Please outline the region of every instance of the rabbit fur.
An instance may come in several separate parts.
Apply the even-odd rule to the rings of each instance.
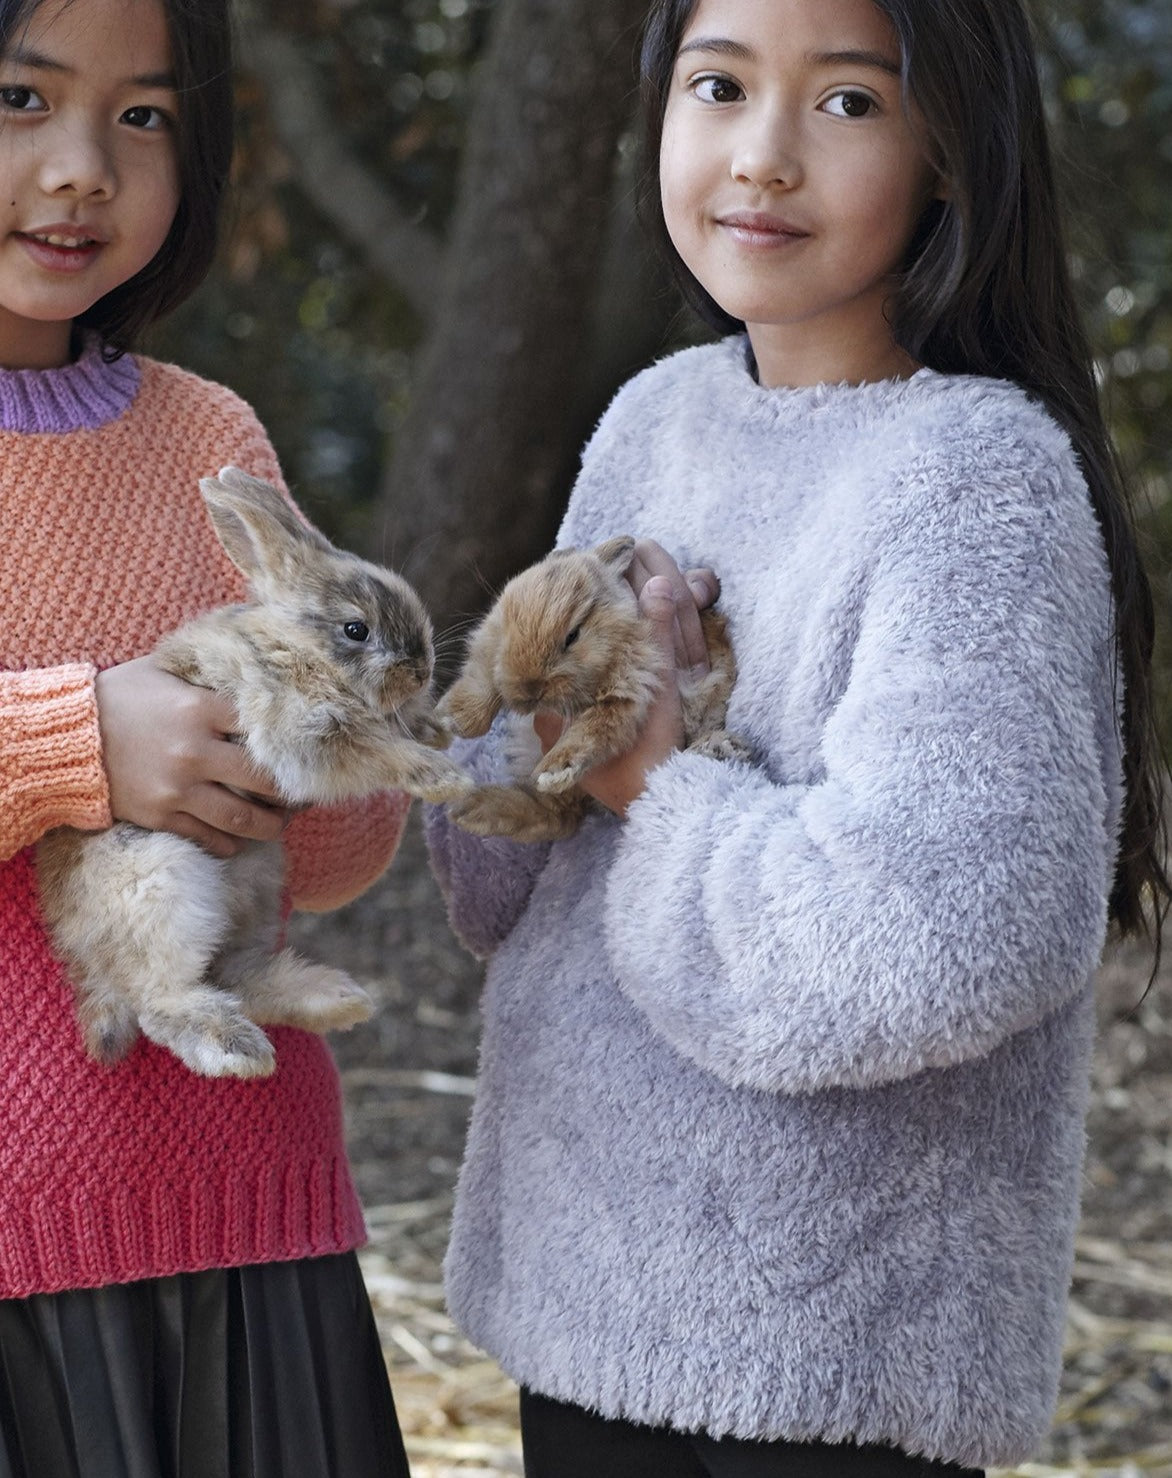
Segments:
[[[200,483],[209,516],[224,549],[248,580],[249,603],[209,611],[164,638],[154,650],[160,666],[189,682],[222,693],[236,706],[246,752],[289,804],[332,803],[394,787],[434,801],[452,799],[472,788],[468,775],[436,750],[449,742],[429,699],[433,657],[431,622],[413,589],[397,575],[341,550],[300,520],[278,490],[232,467]],[[285,1024],[318,1032],[350,1026],[372,1014],[371,998],[345,973],[279,948],[284,853],[280,843],[250,843],[234,857],[218,860],[188,839],[122,822],[100,833],[57,828],[38,843],[38,879],[43,917],[77,992],[83,1042],[91,1056],[106,1064],[121,1059],[141,1032],[203,1075],[249,1077],[271,1074],[276,1060],[262,1024]]]
[[[482,785],[452,805],[452,816],[464,829],[479,835],[504,835],[523,842],[557,839],[575,831],[591,803],[577,783],[588,769],[632,746],[661,684],[659,648],[650,621],[640,613],[636,597],[626,578],[636,543],[630,536],[618,536],[588,550],[558,550],[511,580],[469,640],[461,674],[436,707],[438,715],[457,734],[469,738],[486,732],[502,708],[522,720],[511,725],[508,748],[512,765],[521,777],[515,785]],[[746,757],[746,746],[723,727],[737,670],[724,616],[709,608],[700,614],[712,670],[698,682],[680,685],[686,746],[723,759]],[[568,726],[543,758],[527,718],[540,708],[560,713]]]

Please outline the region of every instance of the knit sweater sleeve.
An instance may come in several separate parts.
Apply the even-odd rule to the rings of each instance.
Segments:
[[[1010,1035],[1037,1022],[1084,986],[1101,952],[1116,841],[1120,768],[1110,678],[1110,606],[1101,541],[1068,442],[1041,416],[1000,445],[956,443],[921,455],[895,491],[862,613],[847,684],[824,729],[821,777],[799,785],[768,769],[678,753],[655,772],[630,810],[607,883],[606,935],[620,987],[673,1046],[729,1083],[788,1093],[888,1082],[988,1053]]]
[[[110,825],[107,782],[102,761],[94,686],[96,671],[90,664],[76,663],[31,671],[0,671],[0,860],[6,860],[54,827],[66,824],[86,831]]]

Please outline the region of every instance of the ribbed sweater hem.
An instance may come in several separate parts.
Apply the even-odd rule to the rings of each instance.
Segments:
[[[203,1270],[328,1255],[352,1250],[367,1240],[363,1216],[344,1157],[312,1163],[257,1167],[255,1174],[227,1184],[151,1187],[143,1193],[133,1186],[113,1186],[104,1197],[80,1190],[63,1203],[60,1193],[27,1199],[21,1205],[0,1203],[0,1298],[16,1298]]]

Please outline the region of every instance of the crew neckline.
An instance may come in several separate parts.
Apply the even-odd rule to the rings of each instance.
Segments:
[[[109,362],[103,359],[99,340],[89,337],[79,358],[66,365],[50,369],[0,369],[0,430],[28,433],[65,433],[86,429],[95,429],[120,417],[132,405],[142,377],[138,360],[130,354]]]
[[[790,403],[806,405],[820,405],[832,400],[902,391],[906,387],[924,384],[939,377],[937,372],[923,365],[909,376],[891,376],[865,381],[835,380],[820,381],[807,385],[791,386],[787,385],[767,386],[761,384],[757,376],[755,357],[747,334],[733,334],[720,341],[719,347],[725,350],[726,362],[753,398],[771,404]]]

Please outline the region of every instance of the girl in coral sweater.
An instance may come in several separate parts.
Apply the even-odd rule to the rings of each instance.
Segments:
[[[0,589],[0,982],[5,1020],[0,1059],[0,1472],[51,1478],[199,1478],[208,1474],[389,1475],[407,1470],[373,1321],[353,1253],[365,1230],[344,1153],[337,1072],[320,1038],[276,1027],[278,1070],[267,1080],[203,1079],[145,1040],[117,1068],[100,1067],[83,1053],[69,985],[49,947],[39,911],[33,845],[55,825],[97,830],[118,819],[191,837],[218,856],[285,833],[293,905],[327,909],[361,891],[390,861],[406,809],[402,798],[288,819],[248,770],[231,736],[236,716],[219,699],[162,673],[147,654],[163,633],[205,608],[241,599],[241,583],[205,517],[197,481],[228,463],[279,481],[276,456],[252,412],[227,390],[128,352],[137,332],[192,291],[210,262],[231,147],[231,89],[226,0],[3,0],[0,10]]]

